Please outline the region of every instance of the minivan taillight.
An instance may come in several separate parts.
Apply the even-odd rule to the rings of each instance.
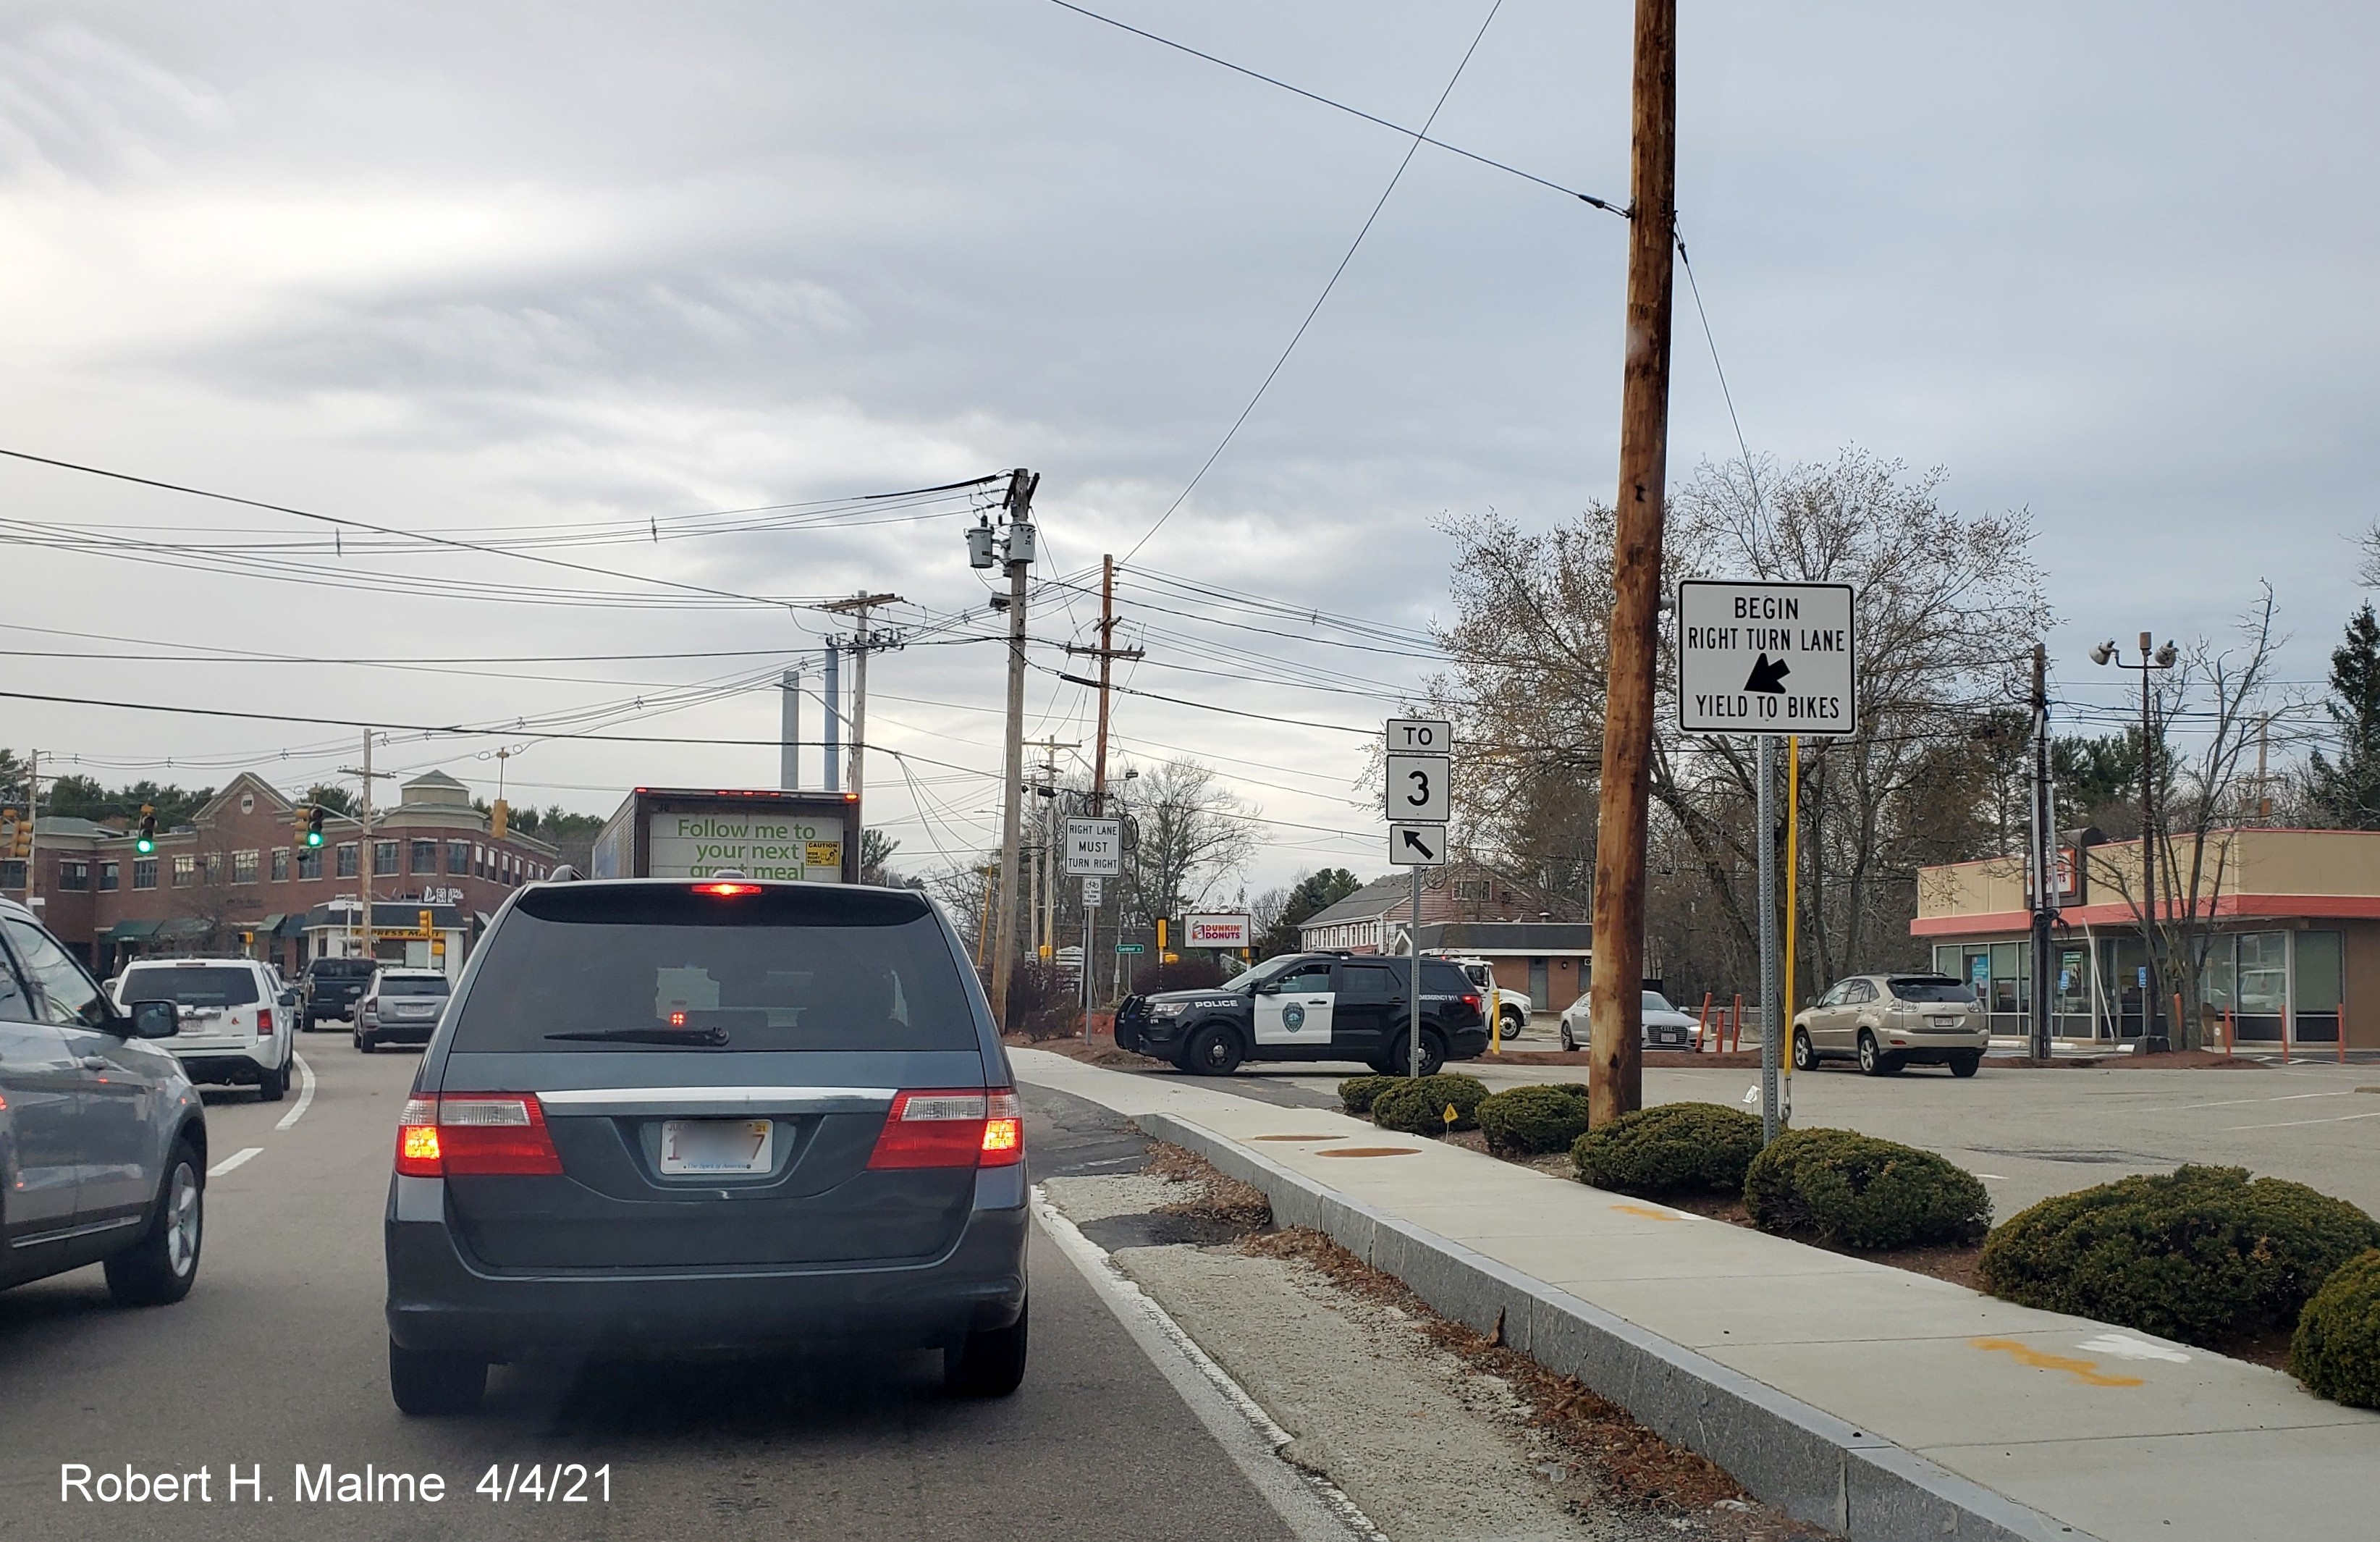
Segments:
[[[1008,1166],[1023,1160],[1021,1102],[1012,1088],[905,1090],[896,1095],[868,1165],[870,1170]]]
[[[399,1175],[431,1177],[464,1175],[555,1175],[565,1171],[534,1093],[470,1093],[408,1099],[401,1113],[395,1168]]]

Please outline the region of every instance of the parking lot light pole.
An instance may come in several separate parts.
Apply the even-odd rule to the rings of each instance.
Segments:
[[[2143,1029],[2141,1052],[2161,1052],[2170,1048],[2170,1037],[2158,1028],[2158,1008],[2161,993],[2156,941],[2160,928],[2155,898],[2156,828],[2155,786],[2160,758],[2155,722],[2150,671],[2173,667],[2179,655],[2170,640],[2152,653],[2152,634],[2144,630],[2137,635],[2141,662],[2125,663],[2116,644],[2111,639],[2095,648],[2090,655],[2094,662],[2140,672],[2142,686],[2142,777],[2141,915],[2145,972],[2143,986]]]

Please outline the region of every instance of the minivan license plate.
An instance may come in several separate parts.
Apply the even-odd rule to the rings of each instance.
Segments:
[[[768,1120],[669,1120],[662,1123],[659,1167],[663,1175],[763,1174],[771,1169],[773,1123]]]

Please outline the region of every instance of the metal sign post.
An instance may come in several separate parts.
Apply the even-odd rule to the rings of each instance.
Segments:
[[[1779,984],[1776,869],[1773,838],[1772,787],[1774,777],[1775,735],[1758,736],[1755,820],[1758,842],[1758,862],[1762,1061],[1762,1096],[1764,1143],[1774,1141],[1780,1131],[1779,1081]]]
[[[1779,916],[1774,806],[1777,738],[1840,736],[1857,733],[1856,591],[1846,584],[1687,580],[1678,587],[1676,613],[1679,727],[1687,735],[1751,735],[1757,739],[1755,835],[1758,844],[1761,1075],[1764,1141],[1773,1141],[1791,1120],[1790,1080],[1783,1066],[1794,1029],[1779,957]],[[1789,863],[1798,856],[1791,821],[1798,821],[1798,748],[1795,743],[1787,846]],[[1795,925],[1789,897],[1785,928]]]
[[[1423,869],[1416,865],[1412,870],[1413,919],[1408,932],[1410,1029],[1408,1074],[1416,1078],[1422,1075],[1421,1046],[1421,995],[1419,939]]]

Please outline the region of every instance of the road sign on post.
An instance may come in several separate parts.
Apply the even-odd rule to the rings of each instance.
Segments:
[[[1390,861],[1391,865],[1419,868],[1444,866],[1448,860],[1445,826],[1434,824],[1392,822],[1390,827]]]
[[[1848,584],[1687,581],[1679,584],[1677,613],[1680,726],[1691,734],[1844,735],[1856,732],[1854,589]]]
[[[1847,735],[1857,732],[1855,590],[1847,584],[1689,580],[1680,583],[1677,601],[1678,696],[1681,726],[1686,733],[1757,736],[1755,830],[1771,831],[1776,741],[1780,737]],[[1779,970],[1775,856],[1770,841],[1758,846],[1762,1079],[1760,1087],[1765,1139],[1774,1140],[1791,1116],[1779,1075],[1793,1029],[1780,995],[1791,988]]]
[[[1446,755],[1451,751],[1451,723],[1444,720],[1392,718],[1386,722],[1386,745],[1390,753],[1415,753]]]
[[[1069,818],[1065,822],[1064,872],[1069,876],[1096,877],[1121,875],[1123,859],[1120,819]]]
[[[1444,754],[1415,754],[1392,751],[1386,756],[1388,816],[1390,820],[1415,823],[1443,824],[1449,821],[1451,807],[1448,789],[1451,758]]]

